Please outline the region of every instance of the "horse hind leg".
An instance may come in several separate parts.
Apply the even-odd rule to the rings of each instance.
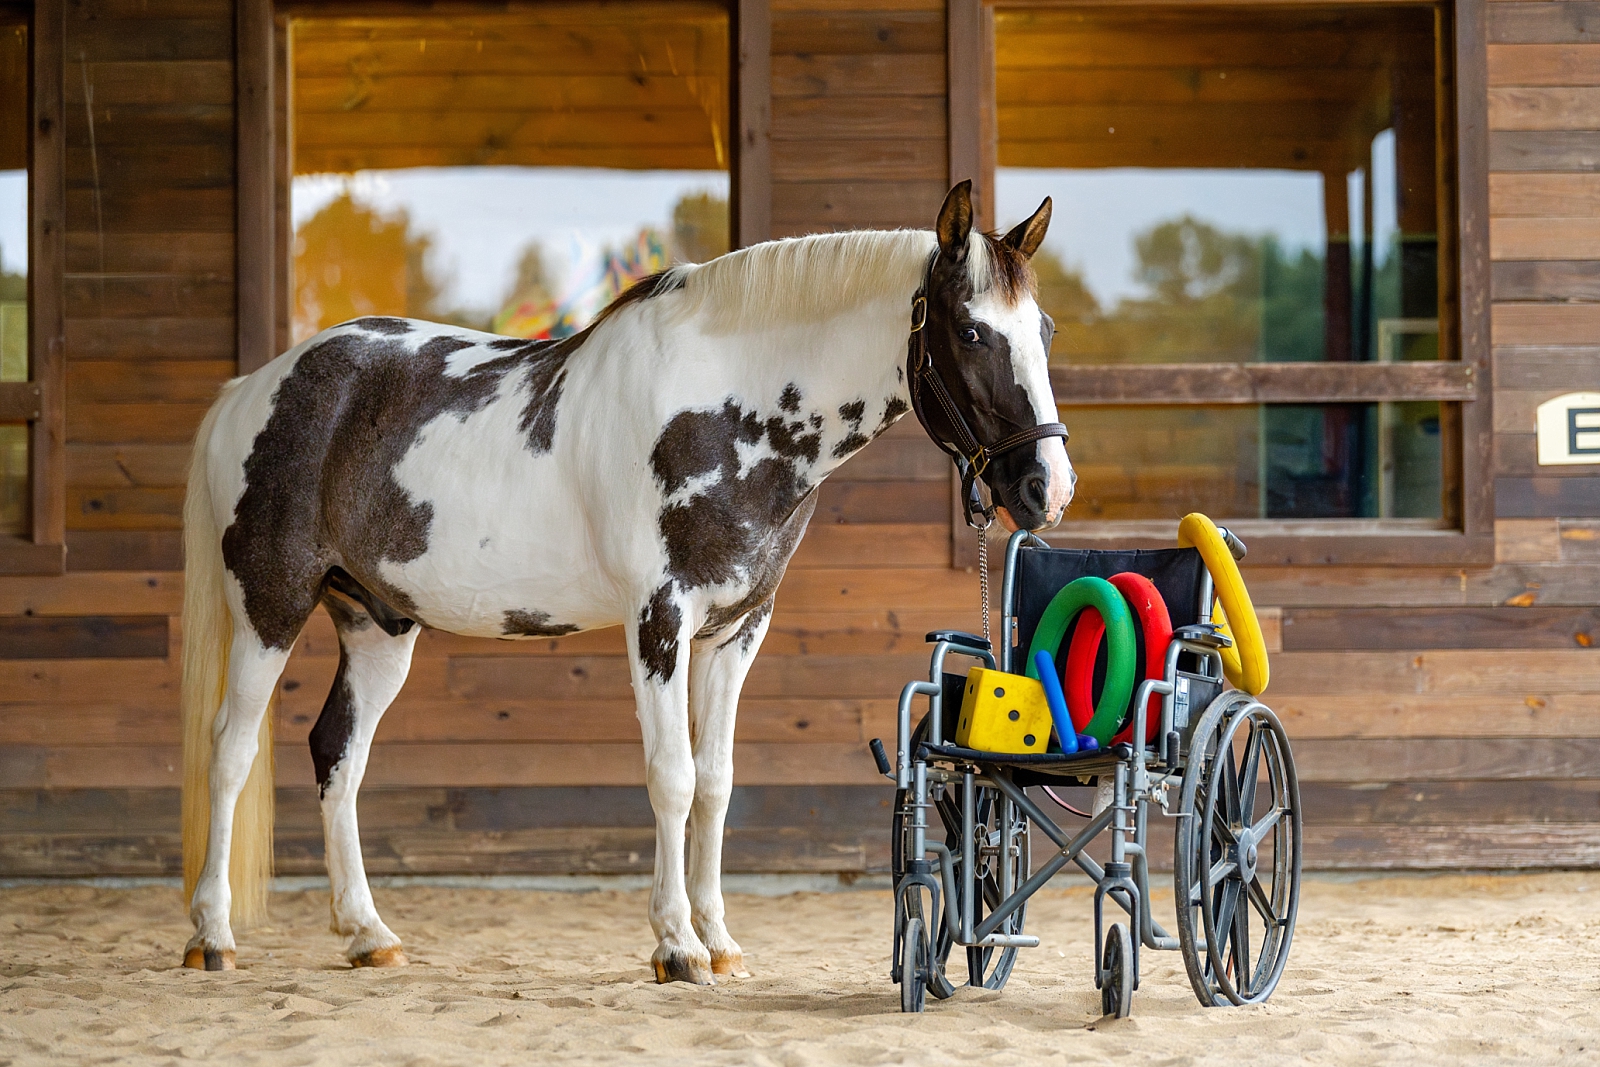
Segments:
[[[210,796],[205,859],[191,901],[190,915],[196,931],[186,946],[184,964],[195,969],[233,970],[236,946],[230,922],[232,900],[229,873],[236,808],[257,757],[262,726],[278,681],[289,657],[289,650],[269,648],[248,625],[235,626],[229,654],[226,690],[213,727],[213,746],[209,767]]]
[[[335,681],[309,739],[321,798],[331,896],[331,930],[350,939],[345,955],[354,966],[398,966],[408,963],[399,939],[381,920],[374,905],[361,854],[356,802],[377,724],[406,680],[418,631],[409,620],[367,608],[330,592],[322,600],[334,621],[340,644],[340,662]]]

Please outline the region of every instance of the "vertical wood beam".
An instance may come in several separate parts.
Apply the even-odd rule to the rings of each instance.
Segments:
[[[984,113],[986,58],[983,0],[946,0],[947,186],[971,179],[975,225],[984,230],[993,229],[993,171],[984,167]],[[951,561],[953,568],[970,569],[977,565],[976,534],[967,525],[962,507],[959,477],[953,468],[949,478],[951,510]]]
[[[993,204],[989,188],[993,175],[983,174],[982,127],[983,76],[985,55],[982,0],[947,0],[946,50],[947,66],[947,104],[948,186],[971,178],[978,225],[984,229],[992,228],[994,221],[983,214],[986,205]]]
[[[273,144],[273,73],[274,61],[272,0],[236,0],[236,118],[236,331],[238,372],[247,375],[276,356],[276,273]]]
[[[772,191],[771,142],[771,19],[769,0],[732,0],[731,15],[730,125],[738,133],[732,140],[730,226],[733,247],[740,248],[767,240],[771,237]]]
[[[1492,476],[1493,402],[1490,332],[1490,270],[1489,247],[1486,14],[1484,0],[1456,0],[1454,11],[1454,58],[1455,177],[1458,279],[1454,314],[1460,360],[1474,367],[1480,386],[1477,399],[1461,406],[1462,466],[1462,528],[1466,534],[1492,534],[1494,529],[1494,481]]]
[[[293,164],[292,31],[288,17],[280,14],[275,18],[273,39],[274,67],[273,99],[274,103],[273,155],[274,171],[274,309],[275,333],[273,351],[278,354],[291,347],[293,326],[292,194]]]
[[[35,545],[63,546],[65,521],[64,374],[65,348],[64,317],[65,227],[64,29],[65,7],[63,0],[36,0],[30,29],[31,63],[31,113],[29,242],[30,258],[28,277],[30,376],[40,389],[40,414],[30,428],[31,490],[31,535]]]

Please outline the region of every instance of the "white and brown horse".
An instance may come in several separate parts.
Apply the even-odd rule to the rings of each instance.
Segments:
[[[562,341],[527,341],[395,318],[364,318],[324,331],[224,389],[199,430],[187,489],[183,683],[185,754],[184,854],[195,931],[184,963],[215,970],[234,965],[233,918],[262,912],[271,860],[270,701],[297,637],[319,603],[332,615],[342,650],[336,681],[309,739],[322,802],[334,928],[355,965],[404,964],[401,942],[375,911],[360,853],[355,802],[378,721],[405,681],[420,626],[488,638],[542,638],[621,624],[625,630],[657,829],[651,907],[657,979],[702,982],[743,971],[741,949],[725,928],[719,869],[739,691],[768,626],[775,590],[812,513],[821,480],[911,408],[947,451],[1006,442],[982,458],[983,480],[1009,524],[1037,529],[1059,521],[1074,484],[1046,368],[1052,326],[1034,302],[1029,261],[1048,227],[1049,203],[1001,240],[973,231],[968,182],[947,197],[934,231],[857,232],[770,242],[656,276],[627,291],[589,330]]]

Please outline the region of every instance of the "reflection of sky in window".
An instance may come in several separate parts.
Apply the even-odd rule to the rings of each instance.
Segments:
[[[995,176],[997,222],[1001,231],[1028,217],[1046,195],[1054,198],[1052,223],[1045,244],[1067,264],[1080,270],[1087,285],[1103,306],[1141,292],[1134,278],[1134,236],[1158,223],[1187,214],[1224,230],[1263,236],[1273,233],[1286,248],[1306,247],[1322,255],[1326,241],[1321,175],[1316,172],[1214,169],[1096,169],[999,168]],[[1396,139],[1393,130],[1384,130],[1372,144],[1374,253],[1379,264],[1386,259],[1398,230]],[[1359,244],[1363,230],[1362,170],[1349,174],[1350,232]]]
[[[384,211],[406,208],[415,231],[433,238],[434,268],[447,284],[443,304],[485,312],[498,309],[513,279],[521,250],[531,242],[541,242],[553,263],[569,268],[604,245],[631,242],[642,227],[670,230],[672,205],[685,194],[704,191],[726,198],[730,187],[726,171],[633,171],[575,168],[477,167],[369,171],[351,175],[309,175],[294,179],[292,206],[296,229],[348,186],[356,200]]]
[[[22,170],[0,171],[0,269],[12,273],[25,273],[27,268],[28,243],[27,238],[27,172]]]
[[[1223,230],[1263,235],[1273,233],[1287,247],[1308,247],[1321,254],[1326,240],[1320,174],[1312,172],[1246,170],[1112,168],[1091,170],[998,168],[995,184],[997,224],[1003,231],[1029,215],[1046,195],[1053,198],[1052,222],[1045,244],[1069,266],[1082,270],[1085,282],[1103,306],[1142,293],[1133,276],[1135,264],[1134,236],[1156,224],[1188,214]]]

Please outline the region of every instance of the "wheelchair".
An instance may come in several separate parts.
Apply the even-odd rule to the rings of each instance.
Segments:
[[[1293,937],[1300,891],[1302,823],[1298,782],[1288,737],[1273,710],[1227,680],[1239,662],[1228,627],[1213,614],[1215,554],[1210,568],[1198,548],[1117,551],[1056,549],[1026,531],[1011,536],[1005,555],[998,654],[983,637],[957,631],[935,631],[928,679],[909,682],[900,693],[895,761],[877,738],[870,742],[878,767],[897,786],[891,830],[895,915],[891,977],[900,987],[902,1012],[922,1012],[927,993],[941,999],[954,995],[951,952],[965,949],[968,985],[998,990],[1007,983],[1019,950],[1040,944],[1024,930],[1028,900],[1070,863],[1094,882],[1094,977],[1106,1016],[1128,1017],[1144,950],[1180,950],[1195,994],[1203,1006],[1256,1004],[1270,997],[1284,970]],[[1141,665],[1138,686],[1113,743],[1070,753],[1052,751],[1012,754],[964,748],[953,739],[968,677],[945,669],[952,657],[1016,674],[1056,593],[1080,577],[1108,578],[1128,572],[1149,578],[1164,600],[1173,630],[1162,663]],[[1151,817],[1174,820],[1175,935],[1151,916],[1147,830]],[[1076,832],[1064,829],[1042,806],[1052,801],[1064,808],[1055,787],[1095,786],[1096,806]],[[1241,591],[1236,564],[1246,550],[1237,537],[1204,521],[1233,556],[1223,562]],[[1109,834],[1109,858],[1102,867],[1085,849],[1102,834]],[[1036,865],[1031,851],[1039,833],[1049,842],[1048,856]],[[913,728],[912,709],[918,698],[926,698],[927,712]]]

